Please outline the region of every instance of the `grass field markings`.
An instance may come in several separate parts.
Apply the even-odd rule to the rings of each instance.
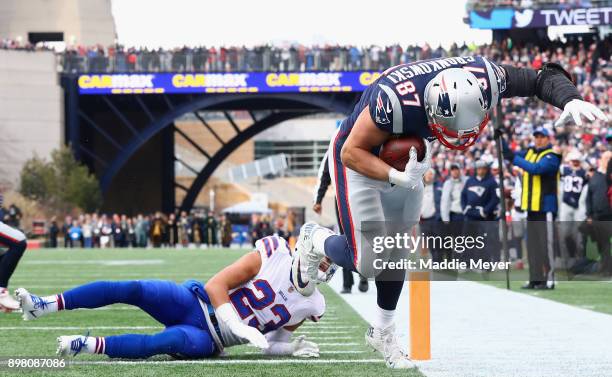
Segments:
[[[342,325],[324,324],[310,323],[306,323],[303,325],[299,327],[302,328],[317,328],[321,329],[326,328],[350,329],[354,329],[361,328],[361,326],[355,325]]]
[[[71,330],[139,330],[160,330],[164,328],[161,326],[7,326],[0,327],[0,331],[13,331],[17,330],[40,331]]]
[[[331,334],[347,334],[347,331],[309,331],[299,330],[295,333],[297,334],[312,335]]]
[[[38,265],[94,265],[117,266],[130,266],[135,265],[139,266],[144,265],[156,265],[165,264],[167,261],[160,259],[128,259],[124,260],[112,259],[101,259],[99,260],[87,260],[83,261],[73,260],[44,260],[24,261],[23,264]]]
[[[369,353],[373,353],[373,351],[363,350],[338,350],[334,351],[320,351],[320,354],[323,355],[344,354],[358,354]],[[249,351],[241,353],[241,355],[260,355],[261,353],[262,352],[252,351]]]
[[[219,359],[197,360],[170,360],[166,361],[154,360],[149,361],[145,360],[134,361],[124,360],[94,361],[71,361],[69,365],[154,365],[209,364],[218,364],[222,365],[235,364],[359,364],[384,363],[384,360],[380,359],[299,359]]]
[[[309,340],[327,340],[331,341],[342,340],[354,340],[358,337],[354,336],[307,336],[306,338]],[[301,334],[304,335],[309,335],[307,334]]]
[[[364,343],[348,342],[339,342],[341,343],[335,342],[321,342],[323,343],[318,343],[319,346],[337,347],[354,346],[362,346],[363,344]]]

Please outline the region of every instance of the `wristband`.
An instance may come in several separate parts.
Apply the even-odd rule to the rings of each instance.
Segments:
[[[393,184],[400,185],[400,183],[405,179],[402,179],[404,174],[404,173],[399,171],[395,168],[391,167],[388,174],[388,181]]]
[[[218,319],[227,324],[228,323],[236,321],[240,321],[239,320],[238,316],[233,307],[230,303],[226,303],[221,305],[215,309],[215,313]]]

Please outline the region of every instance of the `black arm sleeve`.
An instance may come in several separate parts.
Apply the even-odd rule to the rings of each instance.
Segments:
[[[331,182],[331,178],[330,176],[328,162],[328,158],[327,153],[320,164],[322,164],[319,170],[319,174],[317,186],[316,191],[315,204],[320,204],[327,191],[328,188]]]
[[[528,68],[518,68],[504,64],[503,67],[506,72],[506,89],[502,96],[505,98],[520,96],[524,97],[531,96],[536,96],[543,101],[561,109],[570,101],[574,99],[582,99],[576,88],[572,83],[570,75],[559,65],[555,63],[546,63],[539,72]]]

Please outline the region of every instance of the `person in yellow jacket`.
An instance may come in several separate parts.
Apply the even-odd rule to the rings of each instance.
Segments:
[[[559,171],[562,156],[555,152],[551,144],[549,131],[543,127],[538,127],[533,131],[534,145],[525,151],[514,154],[506,148],[504,157],[523,170],[520,204],[522,210],[527,212],[527,239],[530,281],[521,288],[528,289],[554,289],[554,222],[558,209],[558,193]]]

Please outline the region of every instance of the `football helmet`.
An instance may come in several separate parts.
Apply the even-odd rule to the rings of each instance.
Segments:
[[[331,259],[326,256],[321,260],[317,274],[317,284],[324,283],[328,283],[331,279],[337,270],[338,269],[338,265],[332,262]]]
[[[473,73],[461,68],[449,68],[438,73],[427,85],[424,93],[425,101],[425,108],[428,118],[429,126],[432,132],[443,145],[451,149],[464,150],[475,143],[478,137],[489,121],[489,111],[490,105],[487,100],[485,89]]]

